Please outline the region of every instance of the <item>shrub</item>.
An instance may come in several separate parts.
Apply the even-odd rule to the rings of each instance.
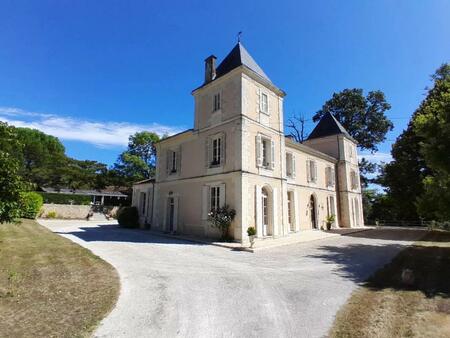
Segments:
[[[222,235],[222,240],[227,240],[229,239],[228,235],[228,231],[236,213],[234,209],[230,209],[228,205],[212,210],[208,215],[208,219],[211,224],[211,226],[217,228],[221,231]]]
[[[121,227],[130,228],[137,228],[139,225],[139,220],[138,211],[136,207],[121,207],[117,213],[117,218],[118,222]]]
[[[256,228],[254,227],[248,227],[247,232],[247,233],[249,237],[251,236],[255,236],[256,234]]]
[[[56,211],[51,211],[47,213],[45,217],[50,219],[54,219],[58,216],[57,215]]]
[[[37,216],[43,204],[43,199],[41,195],[35,192],[25,192],[21,193],[21,218],[35,219]]]
[[[89,196],[78,195],[72,194],[67,194],[51,193],[39,192],[39,194],[43,197],[44,201],[44,203],[53,204],[62,204],[85,205],[89,205],[91,202],[91,197]]]

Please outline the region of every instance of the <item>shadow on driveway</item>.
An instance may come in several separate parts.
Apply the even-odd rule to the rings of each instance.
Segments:
[[[201,246],[205,243],[193,242],[175,238],[171,238],[163,236],[158,236],[158,234],[148,232],[147,230],[135,229],[124,229],[115,224],[105,224],[103,225],[99,225],[95,227],[79,227],[79,231],[55,232],[62,235],[73,235],[86,242],[101,242],[99,241],[111,242],[146,243],[163,244],[177,244],[194,245]]]

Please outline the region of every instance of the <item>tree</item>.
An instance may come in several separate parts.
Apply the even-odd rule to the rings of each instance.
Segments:
[[[16,218],[20,217],[21,198],[21,194],[23,187],[23,183],[21,178],[18,173],[20,164],[19,160],[10,154],[15,149],[20,149],[20,144],[17,138],[14,128],[8,126],[6,123],[0,122],[0,204],[0,223],[11,222],[15,221]]]
[[[365,98],[362,89],[353,88],[355,89],[345,89],[338,93],[334,93],[331,99],[325,102],[322,108],[313,117],[314,122],[319,121],[327,112],[332,113],[348,132],[358,143],[358,147],[363,150],[365,149],[375,153],[378,149],[376,145],[385,140],[387,132],[393,129],[393,123],[385,116],[385,112],[391,108],[390,104],[386,101],[384,93],[380,91],[370,91]]]
[[[418,198],[418,207],[421,214],[431,215],[432,218],[438,220],[450,220],[450,109],[450,64],[443,64],[432,77],[434,81],[434,86],[430,89],[426,98],[419,108],[419,113],[414,116],[412,122],[413,131],[422,139],[419,145],[419,151],[423,155],[425,163],[431,170],[425,177],[423,181],[424,187],[424,194]]]
[[[129,137],[128,149],[119,155],[118,161],[115,165],[115,169],[120,175],[124,177],[130,182],[137,181],[150,178],[154,175],[156,162],[156,151],[155,144],[161,139],[156,133],[144,131],[142,132],[138,132]]]
[[[305,121],[306,121],[303,115],[302,114],[298,115],[294,114],[293,118],[288,119],[288,124],[287,122],[286,127],[290,129],[290,136],[294,138],[295,141],[299,143],[303,143],[304,142],[306,138],[305,127]]]

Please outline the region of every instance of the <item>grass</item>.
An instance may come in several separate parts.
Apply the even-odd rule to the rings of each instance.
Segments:
[[[338,313],[330,333],[330,337],[431,337],[435,338],[444,337],[450,337],[450,233],[446,232],[434,231],[429,233],[420,241],[402,251],[387,265],[372,276],[365,285],[353,293],[350,299]],[[412,270],[413,279],[406,280],[401,276],[405,269]]]
[[[0,224],[0,337],[89,337],[100,321],[110,312],[117,299],[120,285],[117,273],[113,267],[89,251],[70,241],[55,234],[31,220],[23,220],[21,224]]]

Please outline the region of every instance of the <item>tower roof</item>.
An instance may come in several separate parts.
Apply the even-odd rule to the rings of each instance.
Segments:
[[[240,41],[235,46],[219,65],[216,70],[216,79],[224,75],[234,69],[238,67],[243,65],[250,69],[261,77],[270,82],[271,81],[261,68],[252,57],[244,47]]]
[[[331,113],[327,112],[320,120],[307,139],[312,139],[324,137],[328,136],[333,135],[343,134],[344,135],[352,140],[354,140],[349,134],[346,130],[339,122]]]

